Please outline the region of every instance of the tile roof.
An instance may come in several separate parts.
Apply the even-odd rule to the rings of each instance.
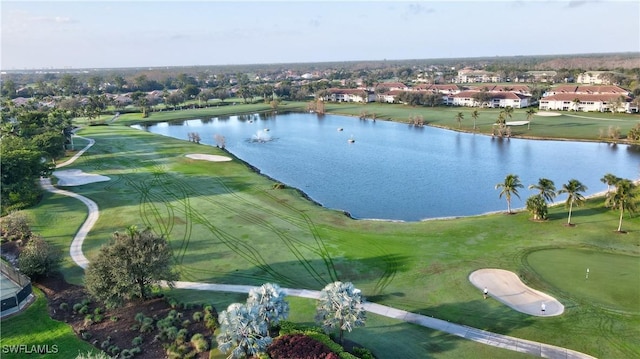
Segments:
[[[541,98],[540,101],[568,101],[572,102],[574,99],[578,99],[582,102],[590,101],[597,102],[609,102],[614,101],[620,98],[621,94],[611,93],[590,94],[578,93],[561,93]],[[630,97],[623,95],[625,101],[630,101]]]

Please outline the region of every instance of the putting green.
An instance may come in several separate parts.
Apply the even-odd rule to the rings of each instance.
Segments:
[[[526,257],[530,266],[543,280],[581,302],[585,302],[605,308],[620,311],[640,313],[640,257],[608,253],[579,249],[546,249],[533,252]]]

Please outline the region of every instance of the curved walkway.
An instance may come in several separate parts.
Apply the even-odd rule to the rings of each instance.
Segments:
[[[569,349],[494,333],[471,327],[452,323],[442,320],[374,303],[366,302],[363,307],[369,312],[448,333],[453,335],[480,343],[492,346],[545,358],[584,359],[594,359],[592,356]],[[86,236],[99,217],[99,209],[95,202],[85,197],[75,193],[53,187],[49,179],[41,179],[42,188],[54,193],[76,198],[85,203],[88,209],[88,217],[74,237],[70,249],[70,256],[77,265],[85,269],[89,263],[82,251],[82,244]],[[175,288],[195,290],[247,293],[254,287],[245,285],[215,284],[207,283],[177,281],[173,284]],[[288,295],[299,297],[315,299],[319,298],[320,292],[311,290],[283,288]],[[70,164],[94,144],[95,140],[89,139],[89,144],[69,160],[57,166],[62,167]]]

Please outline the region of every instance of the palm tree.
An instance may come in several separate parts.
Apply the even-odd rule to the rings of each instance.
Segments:
[[[574,204],[578,206],[584,202],[585,198],[580,192],[584,192],[588,188],[579,181],[575,179],[571,179],[567,184],[563,184],[562,188],[556,193],[561,194],[565,193],[568,195],[565,204],[566,207],[569,207],[568,225],[571,225],[571,220],[572,208]]]
[[[533,184],[528,186],[528,189],[533,189],[538,190],[540,195],[548,202],[553,202],[553,200],[556,196],[556,190],[555,185],[553,181],[545,178],[539,178],[538,184]]]
[[[514,108],[510,106],[506,106],[504,109],[504,112],[506,116],[506,118],[511,119],[514,112]]]
[[[464,117],[464,114],[462,112],[458,112],[455,118],[458,123],[459,127],[460,129],[461,127],[461,123]]]
[[[506,199],[508,207],[508,213],[512,213],[511,208],[511,196],[514,195],[520,199],[518,192],[518,188],[524,188],[520,181],[519,176],[512,174],[508,174],[505,178],[504,182],[496,184],[495,189],[502,189],[499,195],[500,199],[504,195]]]
[[[600,180],[604,183],[607,184],[607,193],[609,193],[612,186],[618,184],[616,183],[622,179],[610,173],[606,173]]]
[[[623,216],[625,209],[630,213],[636,212],[636,193],[634,190],[636,186],[634,183],[627,179],[617,179],[615,191],[608,193],[605,202],[605,206],[610,207],[615,210],[619,208],[620,210],[619,225],[617,231],[622,233],[621,229]]]
[[[479,114],[478,110],[474,110],[471,115],[474,121],[473,124],[473,128],[475,131],[476,127],[476,121],[479,116]]]
[[[544,196],[540,194],[536,194],[529,197],[526,202],[526,208],[533,216],[533,220],[543,220],[547,217],[548,209]]]
[[[353,286],[349,281],[345,283],[339,281],[328,284],[321,292],[317,303],[316,322],[320,323],[327,334],[331,330],[338,328],[340,332],[340,343],[343,343],[343,333],[346,328],[350,333],[353,327],[365,326],[366,316],[366,312],[363,307],[361,291]]]
[[[530,124],[531,120],[536,113],[537,112],[535,108],[529,108],[526,112],[527,118],[526,116],[528,123],[528,129],[530,129]]]

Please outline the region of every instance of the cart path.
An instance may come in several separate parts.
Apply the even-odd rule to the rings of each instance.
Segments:
[[[422,326],[428,328],[441,331],[466,339],[492,346],[545,358],[582,359],[592,359],[596,357],[569,349],[495,333],[426,316],[370,302],[365,302],[364,307],[368,312]],[[81,195],[54,187],[49,178],[41,178],[41,184],[46,191],[75,198],[83,202],[88,207],[88,216],[74,237],[70,247],[70,256],[78,266],[86,269],[89,263],[82,250],[83,241],[99,217],[99,208],[95,202]],[[243,293],[248,293],[255,286],[176,281],[173,287],[181,289]],[[305,298],[315,299],[319,298],[320,291],[300,289],[283,288],[287,295]],[[89,144],[69,160],[56,166],[56,168],[70,165],[96,142],[88,138]]]

